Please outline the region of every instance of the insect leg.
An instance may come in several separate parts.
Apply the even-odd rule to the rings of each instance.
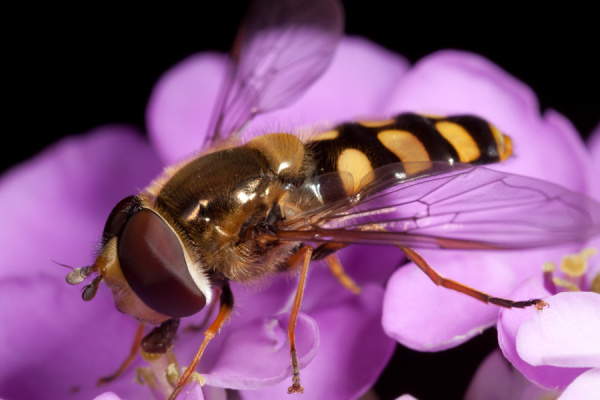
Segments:
[[[495,297],[450,279],[445,278],[431,267],[422,257],[422,256],[412,249],[401,245],[397,245],[404,254],[422,270],[436,285],[440,286],[463,293],[487,304],[492,304],[507,308],[524,308],[530,306],[534,306],[539,310],[548,304],[540,299],[534,299],[523,301],[515,301],[508,299]]]
[[[334,253],[348,246],[348,244],[336,243],[325,243],[315,248],[312,257],[313,260],[320,260],[324,258],[332,273],[339,281],[342,285],[354,294],[360,294],[361,289],[350,276],[346,274],[342,265],[338,257]]]
[[[209,328],[204,332],[204,339],[199,349],[194,358],[178,382],[168,400],[175,400],[177,396],[181,391],[192,375],[195,371],[198,365],[204,351],[209,342],[213,339],[230,315],[233,309],[234,301],[232,292],[228,284],[223,284],[222,291],[220,297],[220,302],[219,313]]]
[[[288,335],[290,343],[290,349],[292,372],[292,385],[288,389],[288,393],[303,393],[304,388],[300,385],[300,375],[295,342],[295,331],[298,315],[302,301],[304,291],[306,282],[308,267],[314,249],[310,246],[306,245],[302,247],[287,260],[286,265],[286,269],[293,269],[302,263],[302,266],[300,278],[294,301],[288,326]]]
[[[207,325],[216,307],[217,303],[216,301],[212,301],[210,305],[208,310],[204,318],[201,323],[197,324],[191,324],[186,327],[185,327],[184,331],[187,332],[197,332],[204,329]],[[216,290],[218,289],[217,287]]]
[[[130,352],[130,353],[117,370],[111,375],[100,378],[97,383],[98,386],[108,383],[114,380],[124,372],[127,368],[133,361],[138,353],[142,341],[145,324],[143,323],[139,323]]]
[[[351,277],[347,275],[339,259],[336,254],[331,254],[325,258],[325,260],[330,269],[333,274],[339,281],[342,285],[354,294],[361,294],[361,289]]]

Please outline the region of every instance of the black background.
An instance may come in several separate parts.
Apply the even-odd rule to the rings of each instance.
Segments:
[[[132,123],[144,131],[144,113],[147,100],[154,83],[162,73],[189,54],[204,50],[228,51],[247,2],[236,3],[154,6],[148,4],[135,6],[102,2],[84,7],[62,6],[28,6],[3,3],[0,10],[3,17],[2,61],[4,78],[2,82],[3,112],[2,169],[24,160],[64,136],[84,133],[95,126],[110,123]],[[470,50],[484,55],[532,87],[539,97],[541,108],[554,108],[568,117],[584,137],[596,126],[600,117],[600,83],[598,60],[598,31],[591,10],[563,8],[556,10],[547,8],[528,11],[520,9],[477,9],[448,6],[442,9],[429,4],[398,3],[398,12],[390,5],[397,3],[374,0],[359,2],[346,1],[346,33],[364,36],[405,56],[412,62],[438,49],[450,48]],[[391,398],[407,392],[421,399],[460,398],[479,361],[494,348],[496,339],[492,331],[461,348],[438,354],[421,354],[399,349],[394,369],[387,372],[378,386],[383,398]]]

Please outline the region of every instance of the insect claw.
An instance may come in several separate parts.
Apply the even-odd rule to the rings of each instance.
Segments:
[[[537,310],[541,310],[546,307],[549,307],[549,304],[544,301],[540,299],[536,299],[532,301],[536,302],[535,303],[535,307]]]
[[[298,376],[294,376],[293,379],[293,384],[288,389],[288,394],[296,393],[300,393],[301,395],[304,391],[304,389],[303,387],[300,383],[300,377]],[[297,377],[297,381],[296,379]]]

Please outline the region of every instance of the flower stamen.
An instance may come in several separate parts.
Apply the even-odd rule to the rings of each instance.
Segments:
[[[585,290],[587,285],[584,283],[585,275],[589,268],[589,264],[588,259],[598,253],[597,248],[588,247],[575,254],[567,254],[562,259],[559,267],[560,271],[564,274],[564,278],[554,276],[557,269],[556,265],[552,262],[547,262],[543,264],[544,287],[552,293],[557,293],[559,288],[572,292]],[[592,280],[590,290],[600,293],[600,274]]]
[[[594,278],[590,286],[590,290],[591,292],[600,293],[600,274],[599,272]]]
[[[556,271],[556,264],[550,261],[543,264],[542,269],[543,273],[544,287],[551,293],[555,293],[558,291],[555,283],[553,280],[553,275]]]
[[[142,382],[146,382],[154,389],[162,393],[162,395],[166,398],[171,395],[173,388],[173,383],[177,383],[180,373],[175,355],[170,348],[163,354],[155,354],[141,351],[142,358],[149,363],[149,371],[141,369],[137,372],[138,376],[138,380],[141,377]]]
[[[206,384],[206,380],[204,377],[204,376],[197,372],[193,372],[190,378],[190,379],[199,383],[200,386],[204,386]]]
[[[575,278],[579,278],[584,275],[588,268],[588,259],[597,253],[597,249],[589,247],[582,250],[579,254],[569,255],[564,256],[560,264],[560,268],[563,273],[569,277]]]
[[[166,372],[166,376],[167,380],[172,387],[174,388],[176,385],[181,376],[181,373],[179,369],[175,363],[172,363],[167,366]]]

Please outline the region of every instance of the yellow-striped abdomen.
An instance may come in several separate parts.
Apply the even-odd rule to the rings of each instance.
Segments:
[[[354,189],[358,188],[361,179],[374,169],[392,163],[403,162],[405,171],[409,175],[421,172],[431,164],[411,162],[443,161],[451,163],[459,162],[475,164],[484,164],[502,161],[509,157],[512,149],[510,138],[504,135],[496,128],[481,118],[468,115],[444,117],[425,116],[406,112],[390,119],[378,121],[364,121],[338,125],[332,130],[315,137],[306,144],[317,166],[317,173],[327,173],[337,171],[349,172],[354,180]]]

